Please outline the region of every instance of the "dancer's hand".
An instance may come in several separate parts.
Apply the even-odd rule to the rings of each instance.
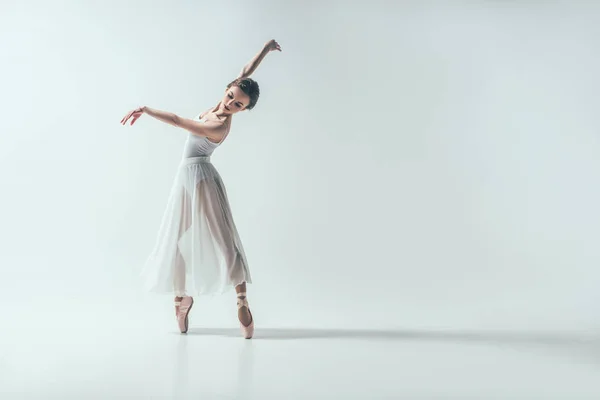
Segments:
[[[265,49],[266,47],[268,51],[274,51],[276,50],[281,51],[281,48],[279,44],[273,39],[274,40],[271,40],[265,44]]]
[[[121,120],[121,124],[124,125],[128,122],[129,118],[131,121],[130,125],[133,125],[138,118],[144,113],[144,107],[140,107],[136,109],[131,111]]]

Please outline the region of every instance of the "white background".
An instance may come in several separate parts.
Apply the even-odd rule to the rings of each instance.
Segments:
[[[600,164],[598,131],[599,7],[565,2],[503,4],[499,2],[463,3],[306,3],[252,2],[199,4],[195,2],[83,3],[73,1],[50,5],[44,2],[14,2],[2,5],[2,114],[0,144],[2,293],[44,295],[45,304],[65,296],[103,302],[138,291],[137,274],[152,246],[187,133],[146,117],[133,127],[120,127],[119,120],[130,109],[143,104],[190,117],[218,102],[226,85],[269,38],[277,38],[284,52],[269,54],[254,76],[263,91],[256,109],[237,116],[228,141],[215,154],[214,163],[223,175],[255,280],[249,291],[263,322],[274,325],[337,323],[395,326],[596,327],[598,318]]]
[[[3,1],[0,10],[0,185],[0,307],[10,329],[47,329],[72,320],[75,312],[89,326],[125,327],[133,320],[173,330],[171,298],[143,293],[138,275],[153,245],[187,133],[145,116],[130,128],[118,124],[127,111],[142,104],[191,117],[219,102],[225,86],[270,38],[278,40],[284,52],[270,53],[252,77],[260,83],[261,97],[255,109],[235,116],[231,134],[212,159],[224,179],[255,283],[247,289],[258,327],[335,327],[411,329],[573,330],[593,332],[599,327],[600,231],[600,141],[599,136],[600,4],[580,1],[449,2],[334,1],[293,3],[270,1],[142,1],[121,2],[37,1]],[[197,300],[195,324],[206,326],[237,326],[234,291],[229,295]]]

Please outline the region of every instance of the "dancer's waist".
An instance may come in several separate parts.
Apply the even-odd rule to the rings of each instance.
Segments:
[[[204,163],[210,163],[211,157],[209,156],[194,156],[196,157],[191,157],[183,158],[181,162],[181,165],[197,164]]]

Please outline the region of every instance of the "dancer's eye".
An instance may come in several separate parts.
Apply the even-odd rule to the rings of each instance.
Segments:
[[[228,94],[228,97],[231,99],[233,99],[233,96],[231,92]]]

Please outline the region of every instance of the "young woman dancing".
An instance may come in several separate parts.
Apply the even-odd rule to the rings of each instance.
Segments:
[[[140,107],[128,113],[120,122],[124,125],[129,121],[132,126],[141,115],[146,114],[168,124],[185,129],[188,133],[181,162],[171,191],[158,233],[155,245],[144,267],[142,275],[149,291],[161,293],[175,293],[175,311],[179,328],[182,333],[187,333],[189,324],[189,314],[194,302],[192,295],[223,293],[232,286],[236,289],[238,314],[242,335],[248,340],[254,334],[254,320],[248,304],[246,284],[252,282],[246,256],[232,214],[225,187],[218,172],[210,161],[210,157],[216,148],[221,145],[229,133],[233,117],[236,113],[254,108],[259,97],[259,85],[249,78],[267,54],[281,48],[275,40],[270,40],[262,49],[242,70],[238,77],[227,85],[223,98],[213,107],[203,112],[193,119],[186,119],[173,113],[145,107]]]

